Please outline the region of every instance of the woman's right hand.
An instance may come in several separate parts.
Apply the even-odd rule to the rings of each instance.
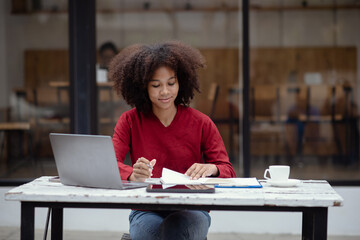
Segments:
[[[129,180],[132,181],[140,182],[144,182],[146,178],[150,178],[152,175],[152,169],[154,166],[156,162],[156,160],[154,159],[150,161],[143,157],[142,157],[137,160],[137,161],[133,166],[133,171],[129,177]]]

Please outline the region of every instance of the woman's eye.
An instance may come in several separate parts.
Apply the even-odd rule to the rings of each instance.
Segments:
[[[157,88],[161,85],[152,85],[152,87]]]
[[[167,84],[171,86],[175,85],[175,81],[174,83],[169,83]]]

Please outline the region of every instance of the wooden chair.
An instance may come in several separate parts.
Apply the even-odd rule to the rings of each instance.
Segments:
[[[209,114],[209,116],[212,120],[214,117],[215,111],[218,97],[220,88],[218,84],[214,82],[212,84],[211,82],[210,89],[208,95],[208,99],[211,103],[211,108]]]
[[[258,85],[251,87],[250,98],[250,106],[251,118],[256,121],[265,121],[270,122],[276,120],[277,112],[277,107],[278,109],[277,103],[278,97],[277,86],[273,85]]]
[[[274,156],[278,158],[282,152],[281,142],[282,136],[282,130],[279,126],[278,122],[279,118],[278,94],[278,87],[275,85],[266,84],[262,85],[255,85],[250,88],[250,118],[252,122],[251,127],[251,149],[250,151],[252,156],[265,157]]]
[[[42,157],[52,157],[52,153],[48,134],[51,132],[69,132],[70,125],[69,110],[69,100],[68,91],[57,91],[55,87],[45,86],[47,87],[42,87],[27,89],[26,99],[30,109],[30,121],[34,127],[34,151],[37,158]]]
[[[0,123],[0,158],[7,166],[7,170],[4,174],[5,178],[9,176],[18,168],[23,164],[30,160],[33,166],[33,170],[35,173],[36,169],[35,161],[33,157],[32,144],[32,137],[31,126],[30,122],[23,121],[17,122],[10,121],[10,112],[9,108],[2,111],[5,111],[5,117],[1,120],[6,120]],[[19,133],[20,140],[18,145],[20,150],[21,156],[20,156],[22,160],[15,165],[10,162],[13,159],[10,159],[9,142],[10,138],[9,135],[13,133]],[[23,155],[25,150],[27,151],[27,155],[26,159]]]

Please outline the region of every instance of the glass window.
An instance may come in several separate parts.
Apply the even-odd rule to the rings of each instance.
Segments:
[[[358,117],[360,100],[358,92],[359,86],[358,59],[360,32],[355,24],[360,21],[360,8],[352,1],[250,1],[250,89],[243,92],[242,28],[241,1],[235,0],[144,1],[138,0],[96,1],[96,50],[97,55],[96,74],[98,94],[98,134],[112,135],[114,127],[120,115],[131,108],[112,89],[112,83],[107,80],[107,64],[118,51],[131,44],[138,43],[152,43],[172,39],[177,39],[198,48],[206,58],[207,68],[199,72],[201,93],[196,95],[191,106],[210,116],[218,127],[238,177],[249,171],[250,175],[263,179],[263,171],[271,164],[287,164],[291,166],[291,177],[304,179],[359,180],[359,140]],[[50,132],[69,132],[69,51],[68,10],[67,1],[57,0],[48,1],[8,0],[0,2],[0,53],[0,96],[0,180],[16,178],[32,178],[43,175],[57,175],[48,136]],[[250,139],[243,139],[242,117],[250,118]],[[249,116],[243,116],[243,93],[249,94]],[[244,142],[250,144],[250,159],[242,159]],[[250,163],[250,169],[244,169],[244,163]]]
[[[33,178],[43,175],[57,175],[49,140],[49,132],[69,132],[69,98],[67,89],[69,78],[68,49],[68,24],[67,1],[13,1],[7,0],[0,3],[1,12],[0,17],[0,40],[1,64],[0,91],[1,99],[0,106],[1,110],[0,117],[0,180]]]
[[[251,50],[250,70],[251,146],[251,174],[262,179],[264,170],[271,164],[286,164],[291,166],[291,177],[305,179],[352,180],[360,180],[359,159],[359,132],[358,123],[359,101],[358,93],[359,83],[359,68],[358,53],[360,32],[356,24],[359,20],[360,8],[351,5],[351,1],[278,1],[251,1],[250,22],[250,42]]]

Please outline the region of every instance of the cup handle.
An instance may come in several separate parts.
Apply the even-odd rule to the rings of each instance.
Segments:
[[[270,178],[266,176],[269,171],[269,169],[266,169],[264,173],[264,178],[268,180],[270,179]]]

